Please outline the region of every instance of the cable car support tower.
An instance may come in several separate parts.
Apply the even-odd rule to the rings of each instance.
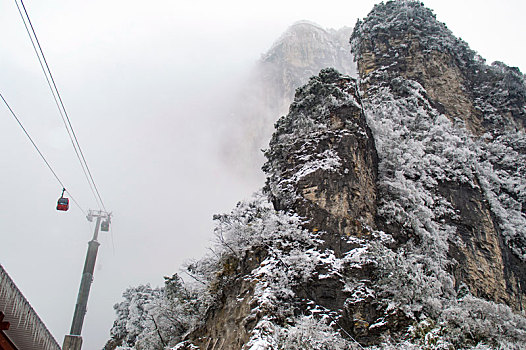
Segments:
[[[92,240],[88,242],[88,247],[81,281],[73,318],[71,327],[70,334],[65,336],[62,350],[81,350],[82,342],[81,332],[87,308],[87,304],[94,271],[97,254],[99,245],[98,238],[99,231],[109,231],[109,227],[111,220],[111,214],[101,210],[89,210],[87,217],[88,221],[92,222],[95,217],[96,219],[94,234]]]

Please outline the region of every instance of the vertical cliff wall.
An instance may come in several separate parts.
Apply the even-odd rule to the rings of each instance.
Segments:
[[[268,161],[263,169],[269,174],[266,187],[276,210],[292,211],[308,219],[310,229],[331,234],[323,237],[340,256],[343,252],[339,245],[346,241],[348,236],[358,228],[364,226],[375,227],[377,157],[374,141],[362,110],[355,80],[341,75],[333,70],[321,71],[319,78],[313,79],[297,91],[295,100],[290,109],[288,116],[280,119],[276,125],[276,131],[270,143],[270,147],[266,154]],[[336,239],[331,235],[335,233],[342,236]]]
[[[525,110],[526,94],[523,75],[516,69],[497,63],[489,66],[461,40],[454,37],[444,24],[437,21],[431,11],[417,2],[390,2],[375,7],[369,16],[355,27],[352,42],[370,111],[369,116],[373,124],[388,118],[390,113],[414,113],[396,110],[393,103],[385,100],[386,96],[399,102],[405,100],[408,107],[428,109],[424,112],[431,120],[443,115],[462,131],[456,132],[463,140],[457,143],[456,153],[464,152],[465,159],[457,165],[464,178],[452,177],[447,167],[445,177],[434,178],[433,194],[447,203],[453,215],[444,216],[442,220],[456,231],[449,240],[448,257],[453,263],[449,268],[454,276],[456,286],[466,283],[474,294],[493,301],[505,303],[519,310],[526,307],[524,295],[526,291],[524,256],[525,241],[524,216],[526,205],[523,187],[526,173],[523,165],[525,154],[521,145],[524,141]],[[404,137],[413,137],[422,131],[407,126],[411,118],[391,118],[393,131]],[[424,150],[421,156],[429,157],[436,149],[443,140],[435,140],[435,146]],[[403,176],[408,178],[421,177],[423,174],[407,174],[401,165]],[[508,157],[507,166],[502,167],[502,157]],[[386,150],[384,158],[390,158],[391,153]],[[418,102],[410,97],[418,93]],[[500,177],[496,184],[490,184],[496,177]],[[391,174],[384,173],[386,178],[392,178]],[[506,208],[507,213],[503,214],[501,208]]]

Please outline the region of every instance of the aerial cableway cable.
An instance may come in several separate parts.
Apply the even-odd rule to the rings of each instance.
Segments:
[[[59,177],[38,147],[25,128],[15,113],[2,94],[0,92],[0,97],[10,112],[17,122],[36,150],[45,163],[56,179],[64,190],[66,188],[64,184]],[[84,214],[87,215],[85,211],[76,200],[73,196],[69,190],[65,190],[73,201]]]
[[[107,211],[99,191],[94,180],[73,128],[68,114],[56,84],[39,41],[25,6],[23,0],[19,0],[23,8],[23,12],[16,0],[14,0],[23,22],[36,54],[45,77],[65,126],[74,149],[88,183],[97,203],[101,205],[104,210]]]

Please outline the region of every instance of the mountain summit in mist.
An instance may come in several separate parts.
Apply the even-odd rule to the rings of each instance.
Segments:
[[[279,119],[265,155],[266,185],[250,199],[241,202],[228,214],[216,215],[216,244],[209,255],[186,265],[186,283],[176,274],[166,278],[165,288],[154,289],[144,285],[126,290],[123,301],[115,306],[117,317],[106,349],[212,349],[522,349],[526,343],[526,96],[526,78],[519,70],[498,62],[488,66],[466,43],[456,37],[419,1],[391,1],[376,5],[366,18],[355,25],[349,40],[359,73],[358,80],[329,67],[311,77],[307,83],[297,89],[287,115]],[[324,31],[320,30],[305,48],[307,62],[280,60],[273,66],[286,71],[308,70],[306,64],[332,51],[332,65],[343,63],[339,49],[320,48]],[[270,62],[294,45],[284,44],[288,36],[299,37],[305,23],[284,36],[264,59]],[[295,81],[286,75],[276,81],[282,98]]]
[[[289,27],[256,64],[245,81],[238,96],[231,107],[230,120],[232,125],[227,128],[223,143],[220,148],[225,162],[231,167],[247,177],[261,177],[250,173],[250,169],[260,169],[265,160],[260,150],[267,147],[270,138],[273,132],[273,126],[279,117],[287,113],[290,104],[294,98],[295,91],[298,87],[307,83],[310,77],[317,74],[322,68],[333,67],[345,74],[356,75],[356,69],[350,53],[349,38],[353,28],[345,27],[338,30],[332,29],[325,29],[314,23],[306,21],[300,21]]]

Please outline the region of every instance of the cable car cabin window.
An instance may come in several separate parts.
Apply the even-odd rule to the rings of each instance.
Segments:
[[[109,231],[109,222],[105,221],[101,223],[101,231]]]
[[[63,211],[67,211],[69,208],[69,199],[67,198],[62,198],[64,197],[60,198],[59,199],[57,203],[57,210]]]

